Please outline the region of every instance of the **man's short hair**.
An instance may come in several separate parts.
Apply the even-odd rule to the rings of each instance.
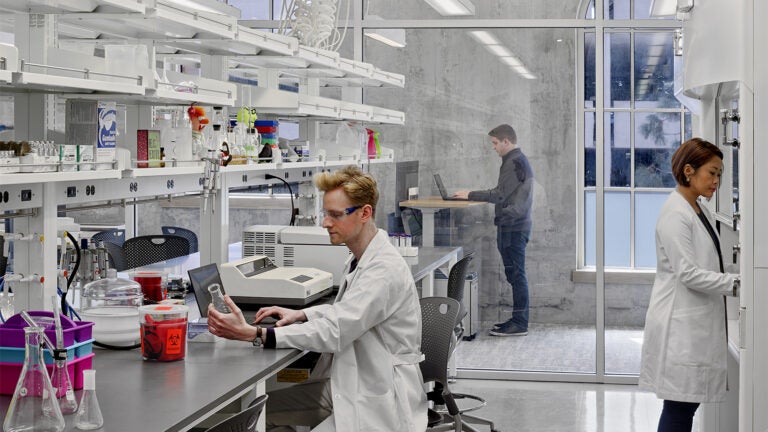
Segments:
[[[517,144],[517,139],[515,130],[511,126],[507,124],[501,124],[493,129],[487,134],[490,136],[496,138],[500,140],[508,139],[512,144]]]
[[[376,206],[379,196],[376,180],[370,175],[365,173],[356,166],[351,165],[334,172],[325,172],[316,174],[312,179],[319,190],[326,192],[339,188],[343,189],[349,199],[354,206],[370,205],[374,211],[375,215]]]

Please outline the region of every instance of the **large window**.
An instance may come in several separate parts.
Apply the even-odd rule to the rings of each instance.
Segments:
[[[596,160],[597,138],[596,115],[603,114],[603,167],[605,198],[605,267],[634,268],[653,268],[656,264],[654,236],[656,218],[664,200],[675,184],[670,165],[671,156],[684,140],[691,137],[690,115],[674,94],[675,69],[681,65],[673,50],[673,30],[659,29],[605,29],[604,37],[603,80],[603,110],[598,109],[596,100],[595,33],[587,32],[584,38],[584,168],[583,178],[584,222],[584,255],[583,266],[596,266],[596,248],[594,236],[589,232],[595,228]],[[617,7],[612,13],[617,13],[624,9]]]

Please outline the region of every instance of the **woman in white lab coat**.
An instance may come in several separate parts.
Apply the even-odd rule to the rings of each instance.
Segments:
[[[653,392],[665,401],[657,432],[678,432],[691,430],[693,417],[700,403],[721,401],[725,396],[727,348],[724,295],[736,295],[738,280],[736,275],[724,273],[722,257],[718,238],[711,215],[698,200],[700,196],[710,200],[719,185],[722,168],[722,152],[714,145],[702,139],[694,138],[682,144],[672,157],[672,172],[678,184],[661,209],[656,227],[657,270],[646,318],[639,387]]]
[[[265,347],[304,349],[323,353],[313,373],[312,379],[318,378],[318,368],[329,380],[315,382],[271,394],[267,409],[267,422],[276,425],[307,425],[303,419],[312,419],[311,427],[328,415],[313,431],[366,432],[424,432],[427,421],[427,404],[419,364],[423,358],[421,351],[421,313],[414,281],[409,267],[390,242],[387,233],[375,228],[373,216],[378,195],[375,180],[355,167],[349,167],[332,174],[321,174],[315,177],[318,188],[323,191],[324,227],[328,230],[331,244],[347,244],[353,256],[347,264],[346,275],[334,303],[293,310],[273,306],[260,309],[255,318],[257,323],[267,316],[279,316],[276,328],[264,329],[249,325],[229,297],[224,297],[235,314],[220,314],[209,307],[209,328],[213,334],[227,338],[263,342]],[[274,422],[269,418],[271,414],[286,418],[288,423]]]

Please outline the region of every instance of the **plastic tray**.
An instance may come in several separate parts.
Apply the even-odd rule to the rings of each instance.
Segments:
[[[23,366],[23,363],[0,363],[0,395],[13,395],[18,380]],[[90,354],[67,363],[68,372],[75,391],[83,388],[83,371],[92,369],[92,361],[95,354]],[[50,376],[53,371],[54,365],[46,365]],[[57,393],[57,397],[61,397],[64,393],[64,389],[59,389]]]
[[[93,352],[92,345],[94,340],[91,339],[86,341],[76,343],[66,348],[67,352],[67,361],[72,361],[77,358],[83,357]],[[11,347],[0,347],[0,363],[22,363],[25,358],[25,348]],[[43,353],[45,364],[53,364],[54,360],[52,354],[48,349],[44,349]]]
[[[7,347],[24,347],[25,343],[24,328],[28,326],[26,322],[18,313],[7,319],[5,323],[0,326],[0,346]],[[74,321],[64,315],[61,315],[61,321],[63,330],[64,342],[64,346],[68,347],[78,342],[88,341],[92,339],[92,331],[94,323],[85,321]],[[38,321],[38,324],[45,328],[45,333],[52,342],[55,343],[55,330],[54,325],[53,312],[49,311],[28,311],[28,314]]]

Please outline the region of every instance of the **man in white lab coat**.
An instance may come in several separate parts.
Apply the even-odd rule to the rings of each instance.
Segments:
[[[646,318],[639,387],[652,391],[664,401],[658,432],[679,432],[690,431],[695,412],[701,402],[720,402],[725,396],[727,349],[724,295],[737,295],[738,275],[724,273],[723,263],[719,240],[708,211],[697,199],[702,196],[710,200],[718,186],[722,169],[722,152],[712,144],[697,137],[682,144],[672,157],[672,172],[678,184],[661,209],[656,227],[657,270]]]
[[[224,297],[233,313],[224,315],[209,307],[209,330],[217,336],[263,343],[266,348],[297,348],[323,353],[309,383],[270,393],[267,409],[267,425],[306,425],[314,427],[313,431],[356,431],[421,432],[426,429],[427,404],[419,364],[423,357],[421,353],[421,314],[416,289],[409,267],[389,241],[387,233],[377,229],[373,221],[378,195],[375,179],[352,166],[334,172],[315,175],[315,183],[323,193],[323,227],[327,229],[333,244],[346,244],[352,252],[335,303],[294,310],[274,306],[260,309],[255,318],[256,323],[269,316],[279,317],[275,329],[249,325],[231,299]]]

